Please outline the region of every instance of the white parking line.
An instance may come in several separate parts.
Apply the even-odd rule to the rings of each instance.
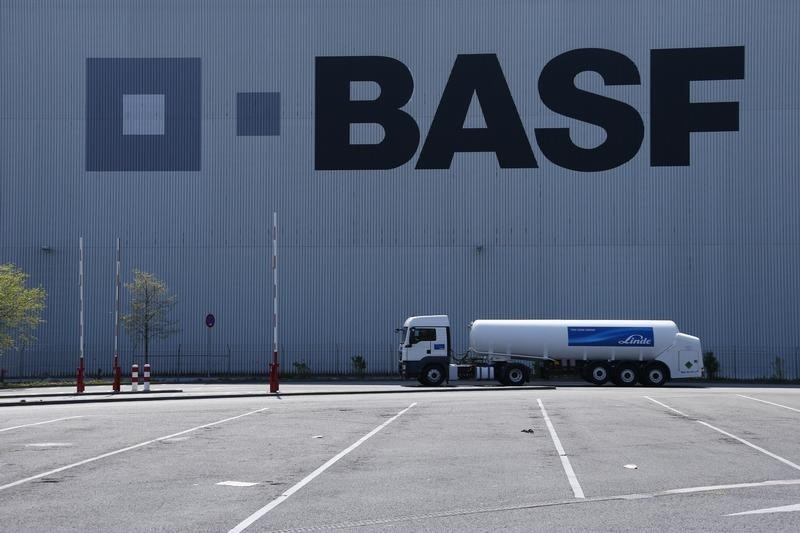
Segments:
[[[35,423],[27,424],[5,428],[0,429],[0,432],[10,431],[11,430],[40,425],[52,423],[60,421],[68,420],[72,419],[81,418],[84,416],[70,416],[72,417],[67,417],[45,421]]]
[[[560,458],[567,477],[572,488],[575,498],[585,498],[584,493],[578,481],[577,477],[563,448],[552,423],[542,403],[541,399],[536,399],[541,410],[543,417]]]
[[[364,528],[372,526],[384,526],[395,527],[399,530],[415,530],[420,528],[404,527],[399,524],[415,521],[429,523],[433,519],[450,518],[492,513],[506,513],[514,511],[572,506],[602,502],[627,501],[670,496],[674,495],[733,490],[737,489],[772,486],[787,486],[800,485],[800,479],[795,479],[711,486],[693,487],[646,493],[639,493],[588,498],[580,500],[573,499],[567,500],[545,501],[527,504],[504,506],[463,508],[430,513],[361,520],[348,522],[330,523],[321,526],[301,527],[281,529],[280,533],[308,533],[314,531],[329,531],[343,529],[353,530],[357,528]],[[379,530],[388,529],[383,527]]]
[[[698,423],[736,440],[754,449],[779,461],[795,469],[800,470],[800,466],[788,460],[754,444],[746,440],[741,438],[701,420],[694,420]],[[670,407],[665,404],[654,399],[646,395],[645,398],[655,403],[682,415],[687,418],[691,418],[684,414]]]
[[[663,403],[652,398],[648,396],[645,396],[645,398],[670,410],[686,418],[690,418],[688,415]]]
[[[374,429],[347,448],[326,462],[278,497],[257,511],[252,514],[229,531],[229,533],[238,533],[244,530],[313,480],[338,461],[405,413],[417,404],[416,401]]]
[[[129,451],[154,443],[199,430],[208,427],[221,424],[267,410],[269,408],[263,408],[254,411],[199,426],[176,433],[144,442],[100,455],[32,476],[17,481],[0,486],[0,491],[57,473]]]
[[[689,494],[704,492],[730,490],[734,489],[779,486],[800,485],[800,479],[792,480],[771,480],[760,482],[754,482],[720,485],[692,487],[666,490],[654,493],[653,495],[666,495]]]
[[[760,399],[745,395],[738,394],[738,396],[749,399],[759,402],[779,407],[800,413],[800,409],[790,407],[780,404]]]
[[[800,512],[800,504],[794,504],[785,506],[768,508],[736,513],[725,515],[728,516],[737,516],[759,514],[766,514],[788,512]]]

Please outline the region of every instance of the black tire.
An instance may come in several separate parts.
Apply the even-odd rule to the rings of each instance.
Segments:
[[[645,386],[652,387],[656,387],[664,385],[670,378],[669,369],[662,362],[651,362],[644,368],[639,377],[640,383]]]
[[[445,380],[446,376],[444,367],[439,364],[432,364],[425,367],[420,375],[419,379],[420,383],[426,386],[440,386]]]
[[[609,365],[605,363],[592,363],[588,365],[588,381],[595,385],[603,385],[608,382],[611,377],[611,373]]]
[[[528,382],[529,376],[529,370],[526,366],[519,364],[512,364],[507,366],[505,376],[504,385],[515,386],[521,386]]]
[[[625,386],[629,387],[635,385],[639,378],[639,370],[636,364],[626,362],[624,363],[619,363],[614,370],[614,383],[619,386]]]

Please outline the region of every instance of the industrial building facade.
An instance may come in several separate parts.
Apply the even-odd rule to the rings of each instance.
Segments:
[[[800,34],[800,4],[790,0],[670,0],[272,0],[0,0],[0,263],[14,262],[49,293],[37,342],[0,356],[9,377],[73,375],[79,347],[78,241],[84,239],[85,353],[89,375],[110,375],[113,358],[115,243],[120,238],[123,282],[131,282],[133,268],[155,274],[177,295],[181,332],[152,344],[154,374],[265,374],[272,349],[272,213],[279,213],[279,345],[282,371],[307,367],[312,373],[349,374],[356,354],[365,358],[368,375],[397,372],[397,328],[411,314],[450,314],[456,349],[466,350],[467,324],[477,318],[671,319],[721,359],[720,376],[800,379]],[[123,366],[142,361],[142,345],[123,333],[120,352]],[[123,313],[130,296],[122,291]]]

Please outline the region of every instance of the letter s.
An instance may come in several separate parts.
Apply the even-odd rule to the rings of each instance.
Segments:
[[[575,171],[592,172],[613,169],[632,159],[638,152],[644,137],[644,126],[638,111],[626,103],[577,88],[574,83],[575,77],[583,71],[594,71],[601,75],[606,85],[640,85],[640,76],[636,65],[625,55],[611,50],[589,48],[569,51],[552,59],[542,70],[539,80],[540,97],[547,107],[562,115],[602,127],[606,131],[607,139],[595,148],[587,149],[576,146],[571,140],[568,128],[537,128],[535,132],[539,146],[545,156],[555,164]]]

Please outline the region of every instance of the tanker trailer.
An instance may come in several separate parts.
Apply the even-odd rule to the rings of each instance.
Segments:
[[[647,386],[661,386],[670,379],[701,377],[702,371],[701,345],[699,338],[681,333],[673,321],[651,320],[476,320],[470,325],[469,348],[460,358],[452,352],[449,319],[446,315],[409,317],[401,330],[403,338],[400,348],[400,371],[403,378],[415,378],[425,385],[439,385],[446,381],[473,377],[495,379],[505,385],[522,385],[529,380],[530,368],[519,361],[575,359],[585,380],[596,385],[602,385],[610,381],[617,385],[632,386],[638,382]]]

